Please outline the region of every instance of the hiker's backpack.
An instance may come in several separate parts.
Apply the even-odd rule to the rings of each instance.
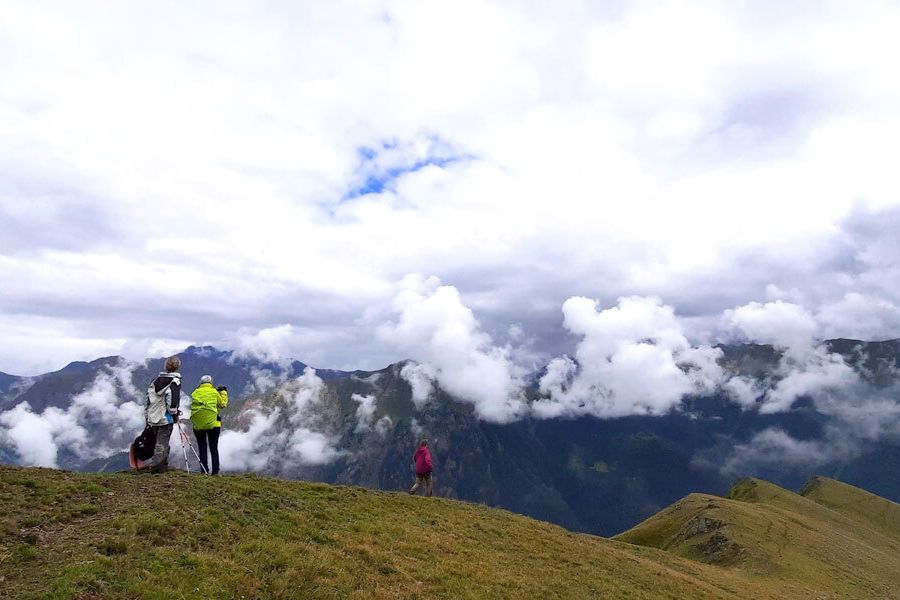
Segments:
[[[144,461],[149,460],[153,455],[156,442],[156,434],[154,430],[151,426],[147,425],[144,430],[134,441],[132,445],[132,451],[133,455],[137,460]]]

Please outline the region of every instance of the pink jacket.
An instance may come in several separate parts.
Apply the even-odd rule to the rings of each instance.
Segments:
[[[432,459],[428,447],[420,447],[415,451],[414,459],[417,475],[424,475],[432,471]]]

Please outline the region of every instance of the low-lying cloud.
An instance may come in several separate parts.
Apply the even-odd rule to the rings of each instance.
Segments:
[[[137,364],[123,361],[100,371],[92,383],[83,391],[73,396],[69,405],[64,409],[51,406],[38,413],[26,401],[0,414],[0,443],[13,449],[23,465],[58,467],[61,451],[68,451],[81,460],[105,457],[126,449],[132,438],[144,426],[143,397],[132,383],[132,374]]]
[[[413,363],[409,362],[401,366],[400,375],[410,386],[412,400],[417,409],[423,408],[435,391],[434,384],[437,377],[437,373],[431,365],[427,364]]]
[[[881,442],[900,443],[900,404],[896,399],[900,391],[900,386],[894,385],[887,389],[879,389],[858,381],[851,381],[839,387],[821,389],[809,396],[817,412],[830,418],[819,435],[811,439],[800,439],[781,428],[771,427],[757,433],[745,441],[734,444],[723,456],[718,456],[714,462],[702,457],[699,461],[708,465],[713,464],[725,475],[733,477],[759,473],[764,470],[774,468],[790,471],[803,472],[830,464],[851,461],[860,457],[874,444]]]
[[[437,279],[411,275],[404,280],[393,305],[398,318],[379,328],[380,340],[403,349],[418,362],[404,363],[399,375],[411,385],[413,403],[420,410],[434,394],[436,386],[458,400],[472,404],[481,418],[502,423],[526,417],[543,418],[590,416],[610,418],[634,415],[662,415],[680,409],[684,398],[718,393],[745,409],[770,414],[791,410],[798,399],[813,396],[839,397],[861,383],[859,374],[838,354],[828,351],[818,335],[826,326],[800,304],[779,299],[765,303],[753,302],[724,311],[715,327],[715,337],[727,342],[770,344],[780,353],[779,361],[764,380],[722,369],[722,349],[690,340],[692,325],[657,297],[621,297],[614,306],[603,307],[598,300],[572,296],[562,305],[563,327],[578,339],[573,357],[565,355],[549,359],[537,384],[538,399],[525,401],[526,373],[534,372],[534,365],[517,362],[512,347],[494,344],[453,286],[442,285]]]
[[[724,378],[717,361],[722,352],[709,346],[692,347],[671,307],[663,305],[659,299],[634,297],[620,299],[617,306],[602,310],[593,299],[573,296],[563,304],[564,325],[572,334],[580,336],[574,360],[567,357],[553,359],[539,383],[540,391],[546,398],[533,403],[533,415],[542,418],[588,415],[600,417],[618,417],[636,414],[659,415],[673,410],[687,394],[709,394]]]
[[[781,428],[768,428],[755,434],[748,441],[736,444],[723,460],[717,459],[715,465],[725,476],[734,477],[759,473],[776,465],[781,469],[793,472],[817,468],[835,460],[847,460],[858,457],[860,450],[859,446],[842,437],[826,437],[821,439],[801,440],[795,438]]]
[[[297,334],[296,328],[290,324],[283,324],[278,326],[264,328],[255,331],[244,328],[238,331],[232,338],[229,345],[233,348],[233,354],[235,358],[254,359],[268,363],[274,363],[283,362],[291,356],[291,345]]]
[[[332,412],[335,407],[327,405],[324,398],[325,384],[312,368],[307,367],[301,376],[289,381],[274,392],[271,405],[250,408],[240,418],[247,421],[244,430],[228,430],[222,433],[220,440],[220,454],[223,468],[230,470],[261,470],[285,468],[294,463],[307,467],[321,466],[329,463],[342,455],[343,451],[338,448],[339,440]]]
[[[800,305],[780,300],[766,303],[753,302],[725,311],[723,318],[725,330],[734,332],[739,339],[761,344],[770,344],[780,348],[790,349],[809,346],[818,331],[817,324],[813,317]]]
[[[769,428],[733,445],[720,467],[730,475],[781,459],[799,467],[853,458],[874,441],[900,438],[900,409],[894,388],[877,388],[863,379],[857,368],[821,343],[821,334],[834,326],[834,310],[809,310],[788,292],[769,288],[767,302],[752,302],[723,311],[714,325],[698,336],[695,323],[655,296],[627,296],[610,303],[574,295],[562,304],[562,328],[576,340],[573,354],[545,358],[539,379],[528,379],[536,371],[534,352],[512,345],[529,337],[527,331],[514,324],[507,344],[499,344],[484,328],[457,289],[434,278],[410,274],[398,285],[389,315],[376,329],[379,342],[412,358],[399,368],[399,376],[409,384],[414,408],[420,412],[441,393],[472,407],[478,418],[499,424],[526,418],[624,417],[635,415],[658,416],[683,410],[685,398],[715,395],[746,410],[768,415],[792,411],[800,400],[811,402],[817,412],[831,419],[820,440],[795,439],[784,429]],[[316,371],[308,367],[300,377],[289,377],[292,327],[282,327],[246,334],[234,357],[264,361],[251,368],[251,403],[234,421],[240,428],[224,430],[219,444],[224,467],[233,470],[278,470],[292,464],[302,467],[322,467],[342,457],[339,406]],[[123,362],[106,369],[64,409],[50,407],[37,414],[26,402],[0,414],[0,444],[13,450],[22,464],[60,466],[60,457],[67,452],[83,461],[120,452],[143,425],[143,396],[130,382],[136,364]],[[723,351],[710,341],[772,344],[778,361],[761,378],[723,367]],[[361,435],[386,435],[395,425],[387,415],[377,416],[378,394],[354,394],[355,419],[346,430]],[[856,305],[868,301],[860,296],[847,296],[841,301]],[[411,428],[421,434],[418,420]]]
[[[373,395],[352,394],[351,399],[359,404],[356,411],[357,424],[355,428],[356,433],[364,434],[373,431],[383,437],[393,426],[393,421],[389,416],[385,415],[376,420],[377,402],[377,398]]]
[[[392,303],[397,319],[381,326],[378,330],[379,338],[386,343],[412,354],[415,359],[430,365],[430,372],[425,368],[407,370],[407,377],[416,378],[419,383],[416,392],[420,405],[427,397],[427,385],[421,382],[429,375],[447,392],[460,400],[471,403],[480,417],[493,422],[508,422],[522,416],[526,412],[522,382],[526,371],[510,359],[510,348],[496,345],[488,334],[484,332],[470,309],[464,305],[456,288],[441,284],[437,278],[411,275],[403,279],[400,290]]]

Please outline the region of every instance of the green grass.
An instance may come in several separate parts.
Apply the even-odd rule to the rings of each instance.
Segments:
[[[736,483],[727,499],[693,493],[615,539],[666,550],[676,555],[706,563],[720,565],[760,581],[790,581],[825,597],[856,598],[900,598],[900,530],[897,526],[898,505],[848,485],[818,477],[806,487],[802,496],[760,480],[748,478]]]
[[[881,533],[900,539],[900,505],[860,489],[831,479],[816,477],[809,481],[801,492],[802,496],[860,522]]]
[[[212,478],[183,475],[84,474],[0,466],[0,598],[392,598],[672,598],[810,598],[819,589],[786,571],[764,576],[741,568],[706,564],[660,549],[578,534],[508,512],[446,499],[411,497],[405,494],[280,480],[249,475]],[[718,502],[753,507],[753,503],[714,499]]]

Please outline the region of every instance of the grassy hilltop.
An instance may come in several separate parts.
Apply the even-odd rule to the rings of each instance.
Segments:
[[[693,493],[616,538],[622,541],[666,550],[676,555],[745,572],[752,577],[789,581],[842,598],[900,598],[900,505],[845,484],[825,478],[813,478],[798,495],[761,480],[749,478],[739,481],[731,490],[728,498]]]
[[[816,486],[816,501],[794,495],[814,510],[806,517],[789,504],[762,498],[777,487],[754,481],[740,489],[756,499],[732,500],[703,496],[706,503],[768,510],[779,517],[770,538],[811,528],[831,532],[847,526],[844,536],[862,535],[874,545],[850,549],[860,561],[850,565],[860,577],[850,582],[846,573],[825,574],[819,581],[808,576],[804,552],[832,553],[835,548],[816,548],[819,538],[810,537],[808,546],[773,554],[765,535],[740,537],[738,525],[718,527],[755,558],[717,561],[689,549],[698,544],[688,540],[663,548],[688,513],[677,507],[695,499],[691,496],[621,537],[645,546],[579,534],[504,511],[446,499],[411,497],[404,494],[248,476],[208,478],[175,472],[162,476],[79,474],[52,470],[0,467],[0,597],[23,598],[439,598],[741,598],[890,597],[900,586],[900,540],[896,535],[896,505],[866,494],[868,504],[855,503],[855,488],[832,494],[829,481]],[[852,512],[868,513],[872,505],[874,522]],[[653,520],[669,514],[667,523],[656,527]],[[849,593],[850,586],[864,581],[865,587]],[[880,531],[883,523],[895,533],[885,536]],[[845,515],[836,505],[854,505]],[[864,559],[879,559],[867,567]]]

